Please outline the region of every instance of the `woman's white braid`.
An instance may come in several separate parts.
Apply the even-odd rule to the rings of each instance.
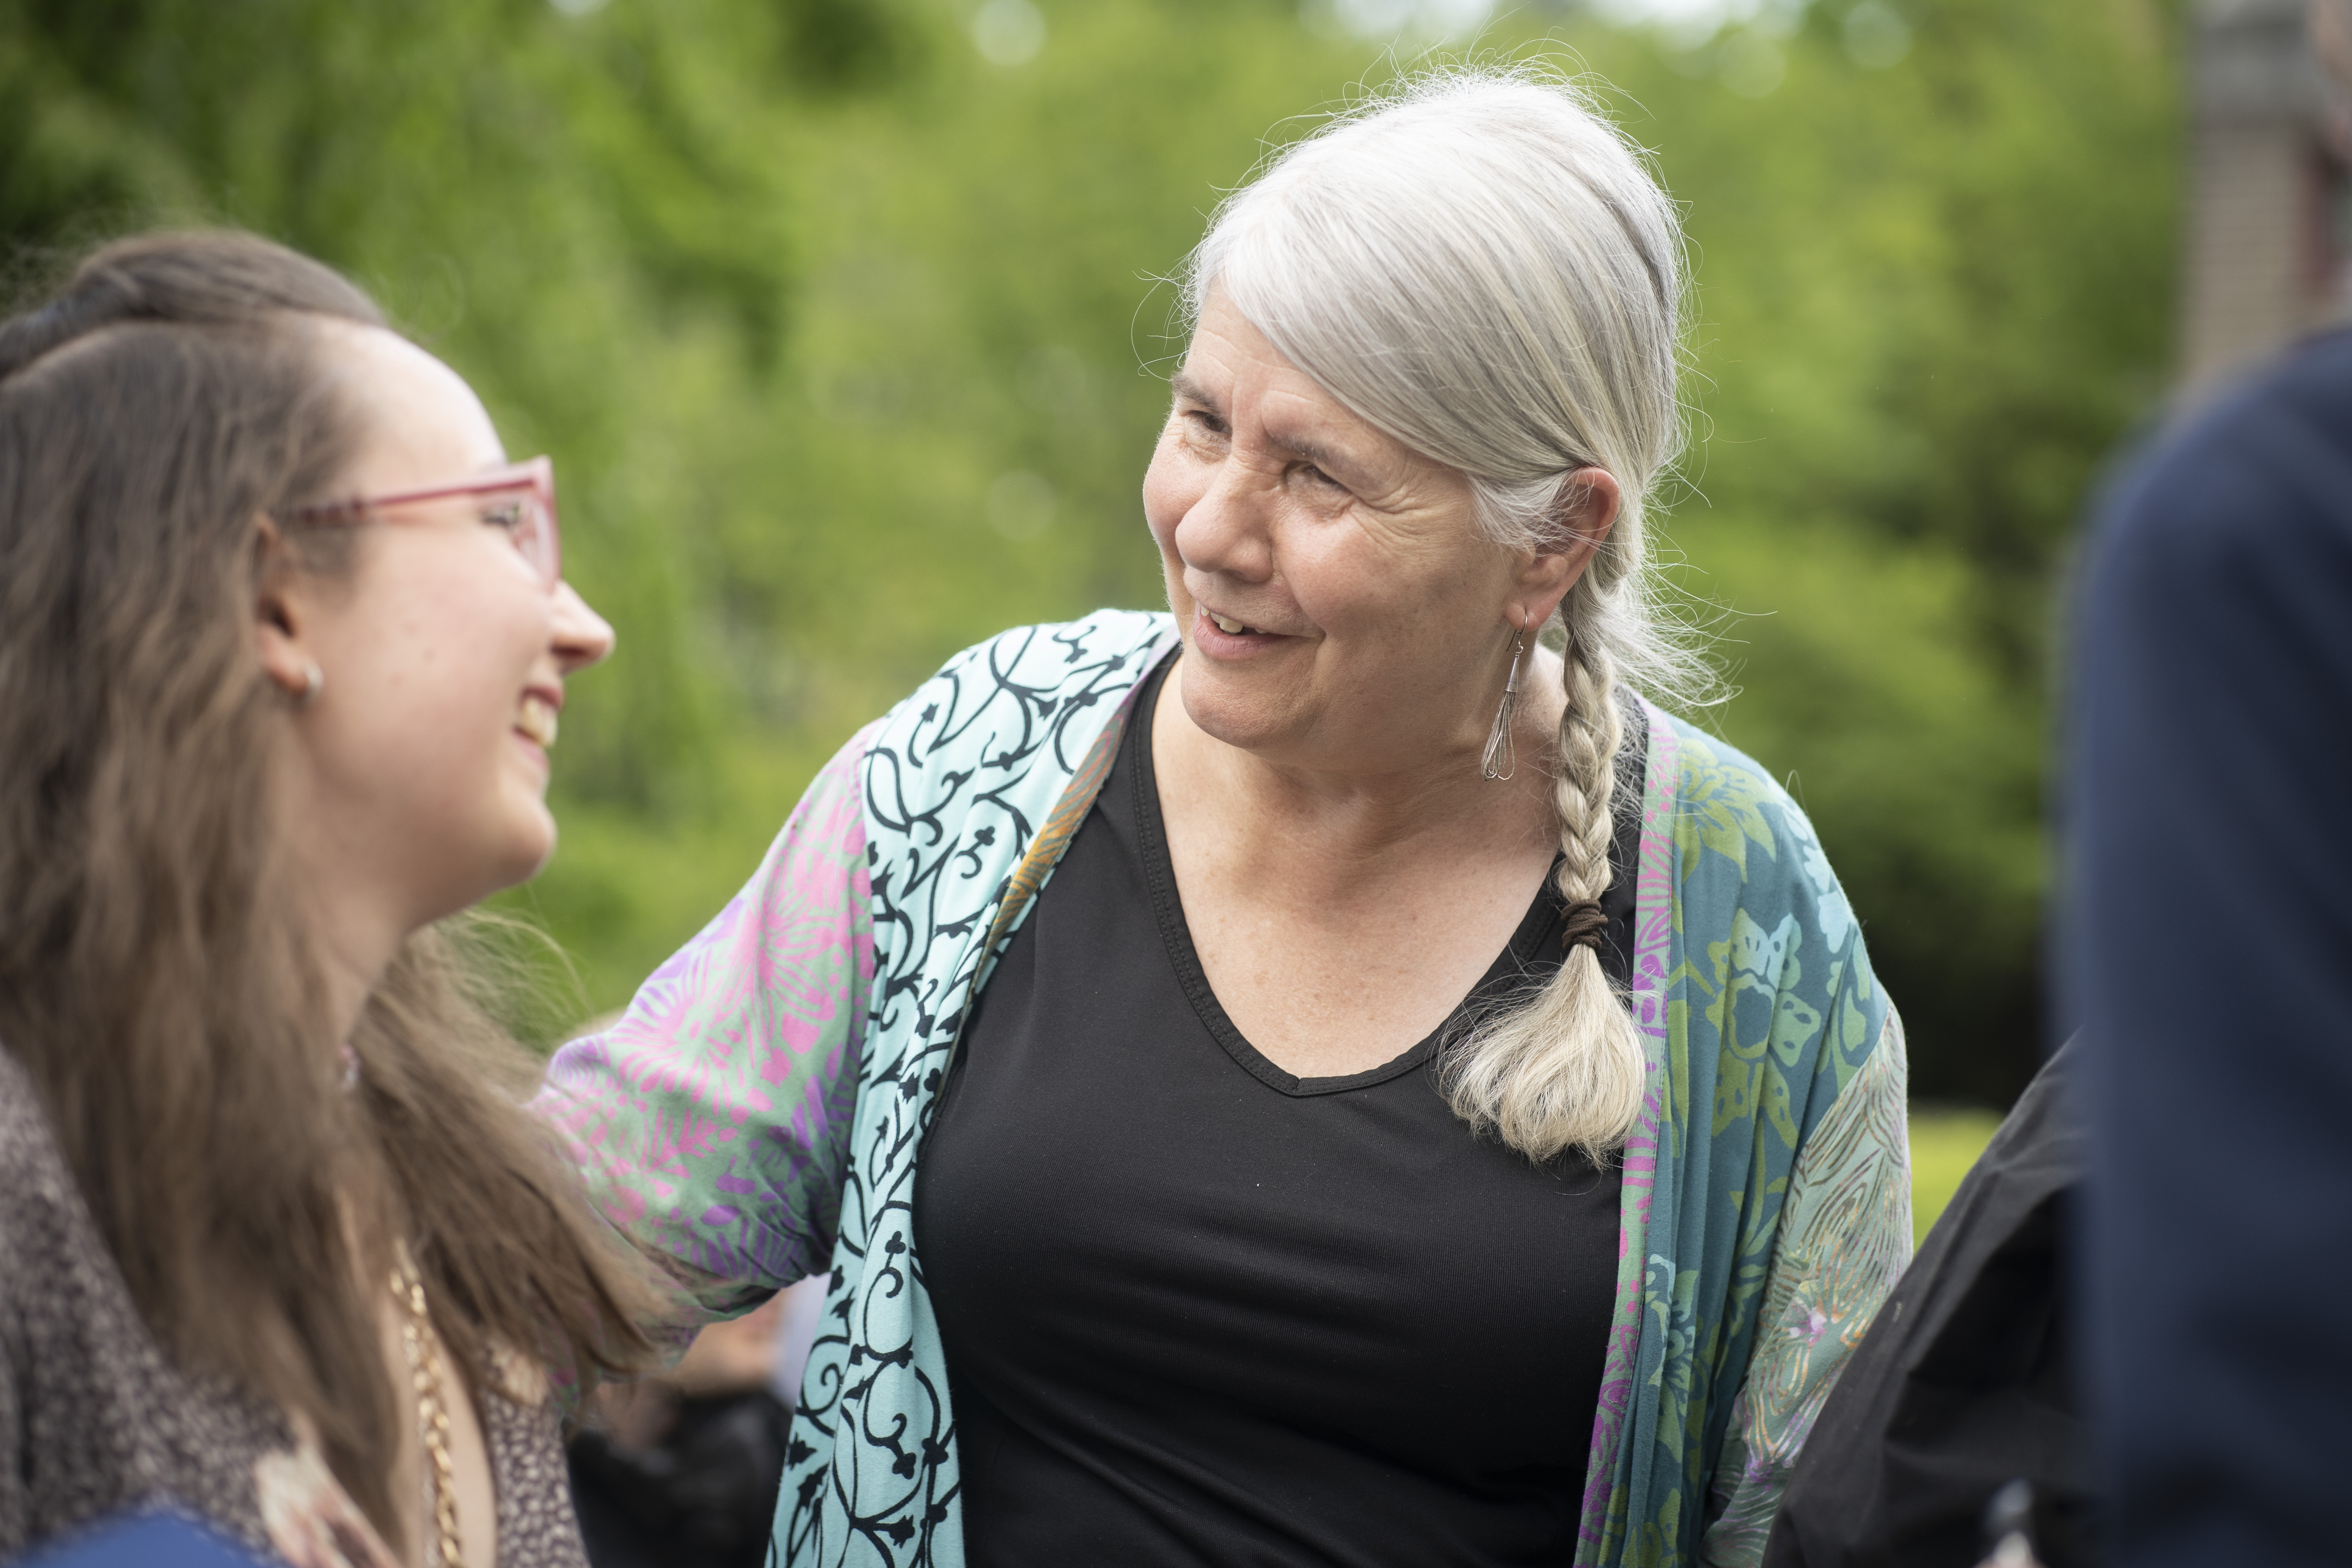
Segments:
[[[1444,1059],[1439,1080],[1456,1113],[1536,1161],[1549,1161],[1574,1148],[1597,1161],[1622,1142],[1639,1114],[1646,1073],[1642,1044],[1628,1011],[1591,946],[1570,945],[1550,981],[1512,1008],[1483,1021]],[[1559,734],[1554,795],[1563,855],[1557,885],[1570,906],[1599,900],[1610,887],[1617,752],[1623,735],[1610,656],[1571,635],[1562,663],[1567,702]]]
[[[1601,899],[1610,886],[1616,754],[1622,739],[1623,725],[1615,699],[1612,664],[1607,652],[1572,637],[1562,659],[1567,704],[1560,724],[1554,795],[1560,823],[1564,857],[1557,883],[1570,904]]]

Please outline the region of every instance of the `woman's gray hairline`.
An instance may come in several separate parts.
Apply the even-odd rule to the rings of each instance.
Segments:
[[[1667,192],[1658,166],[1659,152],[1628,135],[1621,120],[1604,111],[1602,95],[1621,90],[1592,71],[1565,72],[1545,58],[1507,62],[1468,59],[1403,74],[1380,88],[1361,85],[1340,108],[1290,116],[1276,125],[1309,121],[1307,131],[1287,141],[1262,138],[1260,155],[1236,184],[1218,192],[1218,201],[1208,215],[1203,241],[1216,231],[1232,208],[1292,155],[1337,132],[1391,110],[1437,99],[1447,90],[1487,84],[1534,87],[1558,92],[1611,129],[1621,147],[1636,162],[1680,217],[1682,206]],[[1201,247],[1196,246],[1174,277],[1150,275],[1149,281],[1171,285],[1177,293],[1180,329],[1186,336],[1197,329],[1199,313],[1213,279],[1201,279],[1196,267]],[[1683,298],[1692,293],[1694,270],[1688,264],[1689,238],[1677,224],[1676,238],[1685,264],[1679,270]],[[1682,300],[1668,300],[1664,280],[1643,255],[1662,304],[1682,315]],[[1636,232],[1615,204],[1603,200],[1629,237]]]
[[[1675,216],[1672,258],[1654,258],[1634,214],[1608,192],[1593,192],[1643,265],[1654,299],[1673,322],[1670,351],[1675,363],[1677,434],[1672,457],[1654,474],[1634,503],[1645,519],[1650,513],[1649,498],[1675,474],[1698,413],[1680,390],[1680,378],[1693,369],[1690,342],[1696,290],[1690,238],[1680,225],[1681,211],[1661,179],[1656,151],[1634,140],[1601,106],[1600,89],[1609,85],[1589,71],[1570,75],[1545,59],[1499,63],[1472,59],[1400,77],[1381,89],[1365,90],[1344,107],[1323,115],[1307,132],[1286,142],[1267,142],[1260,157],[1240,184],[1222,193],[1202,236],[1174,277],[1153,279],[1174,286],[1180,330],[1187,341],[1196,333],[1209,297],[1223,275],[1202,267],[1203,254],[1237,205],[1296,153],[1387,111],[1438,100],[1452,92],[1483,86],[1531,87],[1560,95],[1608,130],[1618,147],[1637,165]],[[1479,521],[1490,533],[1512,509],[1505,492],[1512,483],[1462,470],[1480,493]],[[1350,402],[1301,364],[1300,370],[1360,416],[1412,449],[1414,444]],[[1602,467],[1587,453],[1576,453],[1573,460],[1528,484],[1560,484],[1580,467]],[[1674,275],[1672,294],[1661,260]],[[1311,178],[1311,165],[1294,177]]]

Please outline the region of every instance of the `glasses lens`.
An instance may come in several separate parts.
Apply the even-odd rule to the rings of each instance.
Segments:
[[[551,588],[558,576],[552,517],[536,491],[526,490],[492,498],[482,511],[484,521],[505,531],[515,548],[536,574]]]
[[[559,551],[555,521],[551,509],[541,496],[533,492],[527,500],[524,508],[524,520],[516,535],[516,544],[545,584],[552,589],[560,576]]]

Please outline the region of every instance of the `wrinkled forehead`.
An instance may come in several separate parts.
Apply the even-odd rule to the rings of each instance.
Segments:
[[[1326,468],[1341,463],[1360,469],[1439,467],[1350,406],[1326,385],[1283,353],[1222,291],[1212,288],[1194,330],[1183,364],[1171,380],[1177,395],[1214,408],[1221,416],[1250,424],[1251,432]]]

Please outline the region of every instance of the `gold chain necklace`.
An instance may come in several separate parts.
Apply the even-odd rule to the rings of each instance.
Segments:
[[[406,1311],[401,1325],[403,1347],[408,1363],[422,1440],[427,1458],[427,1489],[438,1537],[438,1560],[448,1568],[459,1568],[462,1562],[456,1497],[455,1468],[449,1447],[450,1424],[431,1346],[429,1315],[422,1280],[404,1244],[396,1243],[394,1267],[390,1281],[393,1295]]]

